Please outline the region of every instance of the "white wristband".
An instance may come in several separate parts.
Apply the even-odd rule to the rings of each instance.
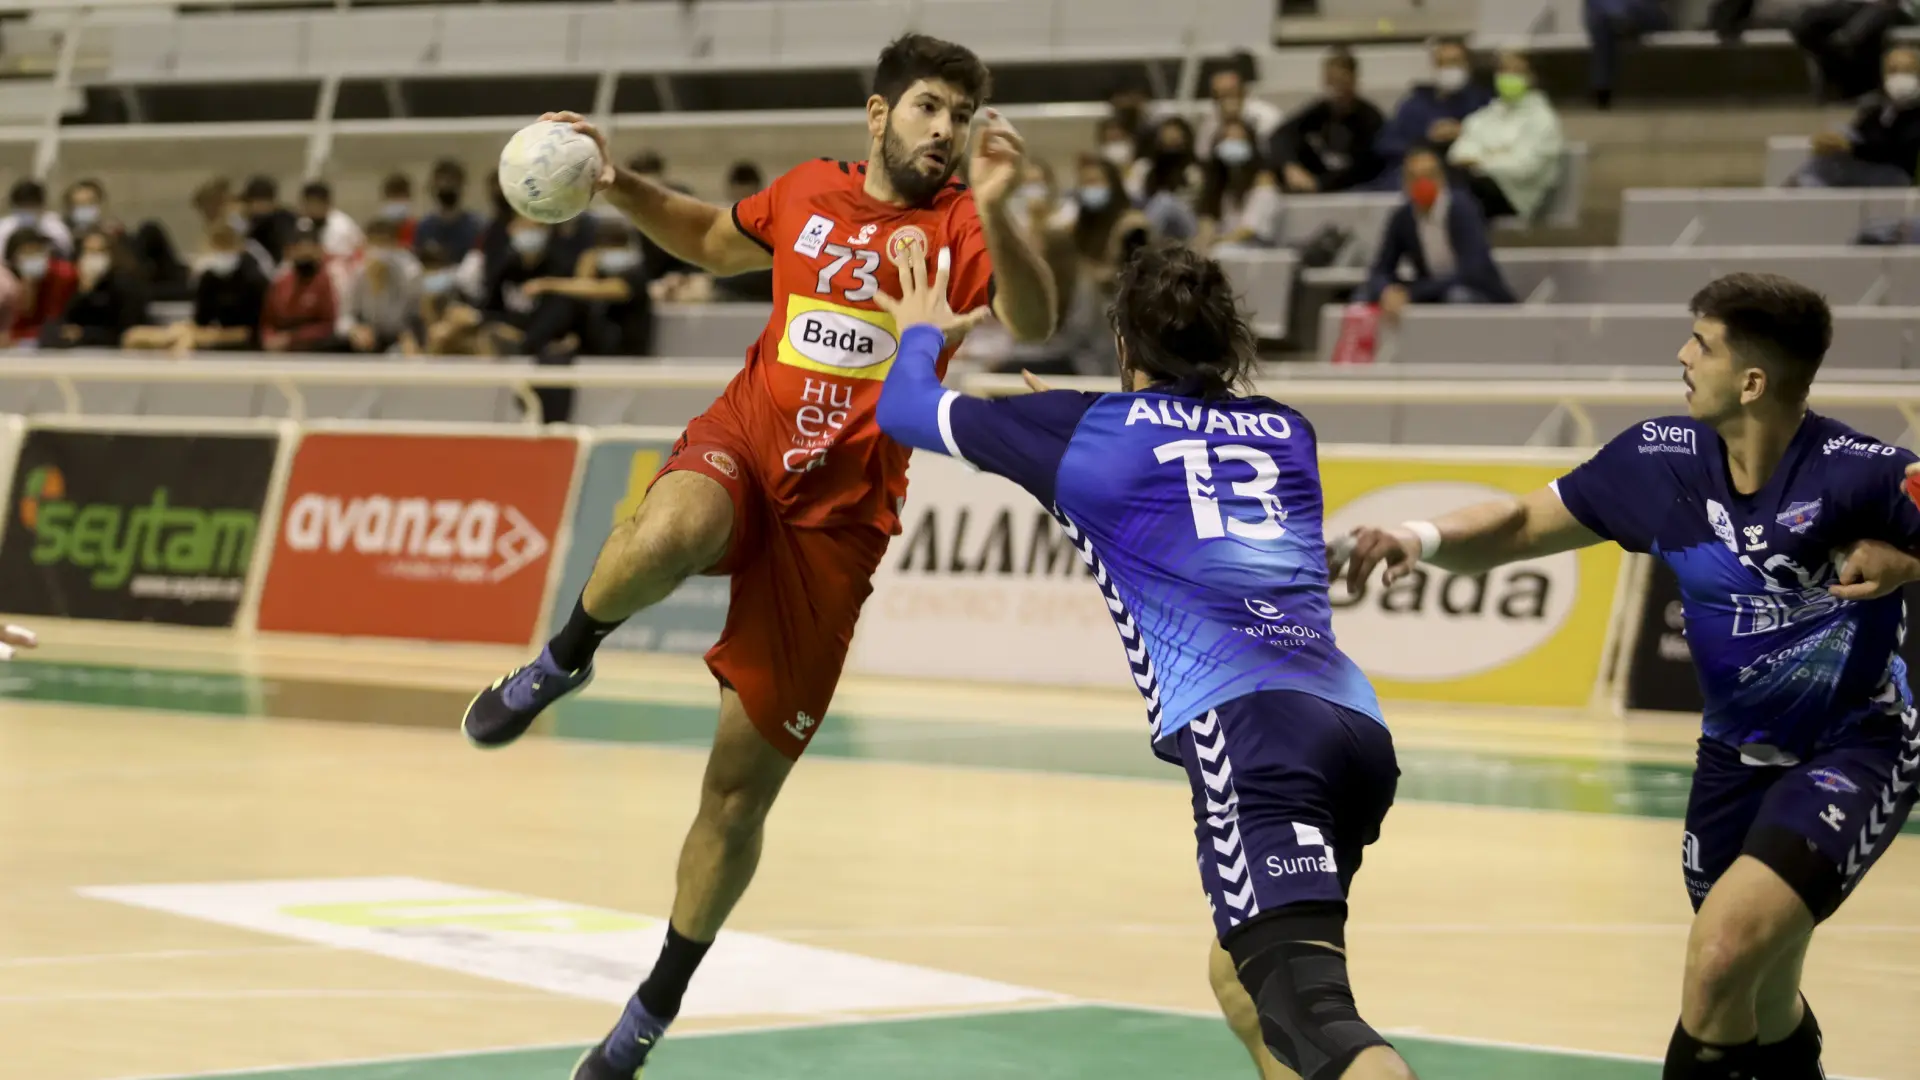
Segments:
[[[1420,556],[1422,560],[1431,560],[1441,546],[1442,538],[1439,529],[1430,521],[1406,521],[1402,526],[1420,540]]]

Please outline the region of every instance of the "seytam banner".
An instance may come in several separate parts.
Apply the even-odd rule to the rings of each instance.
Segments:
[[[864,674],[1125,687],[1133,681],[1110,614],[1083,561],[1054,518],[1021,488],[1002,478],[974,471],[948,458],[924,453],[913,456],[902,534],[893,538],[859,619],[848,668]]]
[[[604,441],[593,446],[576,503],[571,545],[565,560],[562,582],[552,604],[552,626],[564,624],[590,575],[605,537],[615,525],[632,517],[644,500],[649,484],[673,446],[670,440]],[[677,653],[703,653],[716,642],[725,624],[730,594],[729,578],[697,576],[690,578],[665,600],[626,621],[603,642],[603,647]]]
[[[1608,644],[1622,557],[1614,545],[1601,545],[1467,576],[1424,565],[1390,587],[1383,587],[1379,570],[1356,596],[1341,583],[1333,584],[1334,626],[1339,646],[1361,666],[1383,698],[1545,706],[1587,705],[1598,682]],[[1578,458],[1530,450],[1527,465],[1488,456],[1405,453],[1397,456],[1360,457],[1328,448],[1321,464],[1327,509],[1326,534],[1334,537],[1362,524],[1385,525],[1434,517],[1477,502],[1528,493],[1560,477]]]
[[[553,546],[558,535],[578,449],[575,439],[326,433],[306,436],[295,454],[257,624],[261,630],[525,645],[534,635]]]
[[[197,435],[35,429],[26,434],[15,465],[4,543],[0,543],[0,601],[9,611],[36,615],[204,626],[231,626],[244,591],[279,441],[274,435]]]

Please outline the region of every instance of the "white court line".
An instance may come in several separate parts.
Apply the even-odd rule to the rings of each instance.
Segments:
[[[1078,923],[1062,925],[997,926],[988,924],[902,925],[867,927],[754,927],[754,932],[782,938],[849,938],[909,936],[945,938],[1081,935],[1154,935],[1185,936],[1203,932],[1203,928],[1192,922],[1169,923]],[[1511,924],[1499,923],[1351,923],[1348,928],[1363,933],[1435,935],[1527,934],[1532,935],[1576,934],[1589,935],[1684,934],[1690,930],[1690,923],[1547,923]],[[1822,926],[1821,937],[1850,936],[1920,935],[1920,924],[1906,925]]]
[[[17,1004],[183,1001],[228,1001],[302,999],[347,999],[533,1001],[552,1002],[554,995],[532,992],[456,992],[373,989],[289,988],[261,988],[254,989],[191,991],[131,991],[30,995],[0,995],[0,1005]]]
[[[327,946],[299,944],[295,945],[243,947],[218,949],[186,949],[115,953],[36,956],[0,957],[0,968],[76,965],[80,964],[211,958],[306,952],[332,953],[341,951]]]
[[[821,1029],[841,1026],[883,1024],[1057,1010],[1083,1006],[1089,1003],[1062,997],[1055,1001],[1023,1003],[954,1010],[933,1010],[869,1017],[826,1014],[822,1018],[675,1033],[674,1042],[690,1039]],[[543,1051],[576,1049],[592,1044],[592,1039],[428,1052],[377,1057],[352,1058],[316,1063],[297,1063],[200,1072],[154,1074],[120,1077],[114,1080],[198,1080],[202,1078],[258,1075],[293,1070],[318,1070]]]

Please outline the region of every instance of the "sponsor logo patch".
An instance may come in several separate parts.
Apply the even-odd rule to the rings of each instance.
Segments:
[[[1823,767],[1807,771],[1806,776],[1816,787],[1827,792],[1843,794],[1857,794],[1859,790],[1856,784],[1837,769]]]
[[[890,261],[897,267],[904,266],[908,259],[917,253],[924,261],[928,250],[928,239],[926,234],[920,227],[913,225],[905,225],[895,230],[890,236],[887,242],[887,254]]]
[[[738,478],[739,474],[737,466],[731,456],[721,451],[710,451],[704,455],[704,461],[730,478]]]
[[[778,347],[777,356],[781,363],[815,372],[856,379],[883,379],[896,354],[898,343],[892,318],[884,313],[853,308],[797,294],[790,297],[787,312],[787,330]]]
[[[1823,499],[1793,503],[1782,512],[1776,516],[1776,522],[1796,535],[1803,535],[1815,522],[1821,510]]]
[[[793,250],[810,258],[818,256],[831,235],[838,228],[833,220],[822,215],[815,214],[811,216],[796,240]]]

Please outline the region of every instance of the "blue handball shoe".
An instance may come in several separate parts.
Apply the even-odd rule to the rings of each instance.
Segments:
[[[506,675],[481,692],[469,703],[462,722],[463,733],[474,746],[486,749],[504,747],[521,737],[545,709],[562,699],[585,688],[593,680],[594,670],[591,664],[576,672],[565,672],[552,658],[550,650],[544,650],[534,661]]]
[[[587,1051],[575,1065],[571,1080],[640,1080],[647,1058],[665,1033],[668,1023],[651,1016],[636,996],[629,999],[622,1016],[611,1033],[598,1045]]]

